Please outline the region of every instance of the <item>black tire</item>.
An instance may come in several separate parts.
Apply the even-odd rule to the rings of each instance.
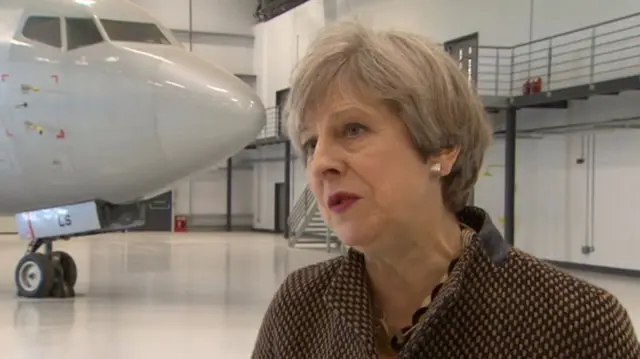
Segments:
[[[39,253],[29,253],[21,258],[16,268],[14,277],[17,289],[17,296],[31,298],[42,298],[48,296],[53,286],[55,273],[53,264],[49,258],[43,254]]]
[[[63,280],[68,286],[72,288],[75,286],[77,279],[77,269],[76,264],[72,257],[68,253],[61,251],[55,251],[51,253],[53,257],[57,257],[62,268],[63,272]]]

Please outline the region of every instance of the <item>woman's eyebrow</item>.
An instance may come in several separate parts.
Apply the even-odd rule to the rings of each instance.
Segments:
[[[361,106],[347,104],[347,105],[338,106],[333,108],[323,115],[330,121],[343,121],[348,119],[352,119],[364,116],[371,116],[376,114],[373,110],[369,110]],[[300,137],[301,139],[310,137],[313,132],[311,127],[309,119],[301,122],[299,130]]]
[[[342,106],[337,108],[330,113],[329,116],[331,120],[339,120],[357,117],[374,115],[374,111],[370,111],[360,106],[348,105],[346,106]]]

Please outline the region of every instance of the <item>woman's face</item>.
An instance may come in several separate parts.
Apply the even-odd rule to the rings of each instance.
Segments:
[[[384,249],[389,243],[382,243],[377,239],[401,236],[404,231],[443,208],[439,180],[429,171],[434,161],[425,161],[414,148],[408,131],[402,122],[385,105],[346,98],[334,95],[309,116],[306,128],[302,133],[302,143],[307,155],[307,173],[311,190],[317,199],[323,218],[345,244],[362,250]]]

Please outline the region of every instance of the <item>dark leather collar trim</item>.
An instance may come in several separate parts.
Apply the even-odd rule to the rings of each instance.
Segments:
[[[491,259],[494,264],[501,265],[506,261],[509,252],[510,246],[506,241],[491,219],[487,212],[478,207],[468,206],[457,213],[458,220],[465,224],[474,230],[479,238],[482,247],[487,256]]]

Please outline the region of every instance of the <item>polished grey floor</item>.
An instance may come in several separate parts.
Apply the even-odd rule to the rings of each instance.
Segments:
[[[263,314],[272,295],[287,273],[302,266],[328,258],[329,254],[320,249],[289,249],[278,236],[253,233],[211,233],[159,234],[126,233],[96,236],[58,243],[58,247],[73,254],[79,268],[78,297],[70,300],[28,300],[16,298],[13,281],[14,264],[23,253],[25,244],[13,236],[0,236],[0,358],[41,359],[103,359],[248,358]],[[628,308],[636,323],[640,326],[640,280],[589,274],[577,274],[614,292]]]

